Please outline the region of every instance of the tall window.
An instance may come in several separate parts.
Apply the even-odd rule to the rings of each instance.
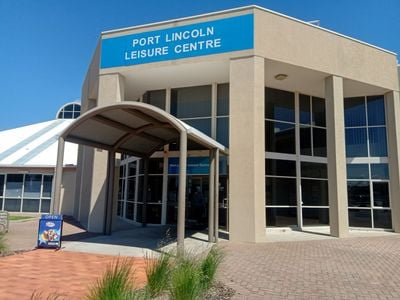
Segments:
[[[326,144],[326,137],[325,100],[317,97],[312,97],[301,94],[299,96],[299,120],[301,125],[300,128],[300,149],[301,155],[317,156],[326,157],[327,153]]]
[[[355,227],[382,228],[392,228],[389,192],[389,175],[387,159],[387,148],[386,125],[384,96],[369,96],[367,97],[348,98],[344,99],[345,115],[346,145],[347,167],[347,180],[348,196],[349,218],[349,225]]]
[[[165,110],[165,100],[166,94],[165,90],[157,90],[153,91],[150,91],[146,92],[143,96],[143,102],[149,104],[153,105],[163,110]]]
[[[46,213],[50,212],[50,208],[52,189],[52,185],[53,175],[33,174],[0,174],[0,210],[4,210],[14,212],[27,212],[40,213],[38,212]]]
[[[224,84],[218,84],[217,89],[217,127],[216,140],[225,146],[229,148],[229,84],[228,83]]]
[[[294,161],[274,159],[266,159],[266,207],[267,205],[266,214],[266,226],[284,226],[297,225],[297,202],[296,179],[296,162]]]
[[[346,157],[387,157],[387,144],[386,133],[385,110],[384,100],[383,96],[371,96],[369,97],[346,98],[344,102],[345,112],[346,142]]]
[[[318,225],[329,225],[329,212],[328,189],[327,164],[323,163],[305,162],[301,162],[301,193],[303,224],[304,226],[311,225],[313,226]]]
[[[265,105],[265,134],[266,152],[274,152],[295,154],[295,101],[294,94],[295,93],[268,88],[266,88],[265,93],[266,100]]]
[[[135,158],[128,158],[120,167],[119,191],[118,196],[118,204],[117,215],[124,218],[131,220],[136,221],[136,217],[138,198],[137,194],[138,186],[138,160]]]
[[[133,157],[131,158],[125,159],[120,168],[120,174],[117,215],[124,218],[138,222],[143,222],[143,207],[144,175],[143,161]],[[147,218],[146,222],[153,224],[161,224],[161,218],[162,202],[163,158],[153,158],[149,160],[149,173],[147,191],[147,207],[146,214]]]
[[[329,225],[328,185],[327,174],[326,141],[325,99],[276,89],[266,88],[265,93],[265,115],[266,187],[266,226],[302,226]]]
[[[211,85],[205,85],[207,86],[202,86],[183,88],[171,89],[171,114],[197,129],[203,132],[209,136],[211,136]]]
[[[164,158],[153,158],[149,160],[149,175],[148,179],[147,200],[147,205],[146,214],[148,223],[157,224],[161,224],[162,204],[162,198],[163,176],[163,172]]]

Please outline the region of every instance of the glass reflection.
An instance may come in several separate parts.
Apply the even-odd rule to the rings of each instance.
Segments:
[[[369,179],[369,168],[368,164],[347,164],[347,178],[350,179]]]
[[[314,226],[325,225],[329,225],[329,209],[327,208],[304,208],[302,209],[303,221],[303,225],[306,226]]]
[[[389,210],[378,210],[374,209],[373,211],[374,227],[377,228],[392,229],[391,211]]]
[[[371,210],[369,209],[349,209],[349,226],[354,227],[372,227],[371,214]]]
[[[284,123],[271,121],[266,121],[265,133],[266,151],[272,152],[289,153],[295,154],[295,125],[293,124]]]
[[[300,129],[300,149],[301,155],[306,155],[310,156],[312,155],[311,142],[311,127],[307,126],[301,126]]]
[[[387,149],[386,132],[386,128],[384,127],[374,127],[368,129],[369,134],[369,138],[370,156],[373,157],[386,157],[387,155]]]
[[[304,206],[329,206],[328,195],[328,181],[324,180],[301,179],[302,202]]]
[[[315,127],[312,129],[313,133],[313,146],[314,156],[326,157],[327,155],[326,136],[326,129],[316,128]]]
[[[313,125],[323,127],[327,126],[326,125],[326,121],[325,104],[325,100],[321,98],[316,97],[312,97]]]
[[[349,181],[347,182],[348,194],[348,206],[351,207],[369,207],[371,206],[370,199],[370,188],[369,181]]]
[[[294,97],[294,93],[275,89],[269,88],[265,88],[265,116],[267,119],[280,120],[280,121],[295,122]]]
[[[268,208],[270,207],[266,208],[266,226],[275,226],[279,227],[286,226],[297,225],[297,209],[295,208]]]
[[[389,187],[388,182],[373,182],[373,192],[374,206],[381,207],[388,207],[390,206],[389,199]]]
[[[365,102],[365,98],[363,97],[357,97],[353,98],[345,98],[344,101],[345,123],[346,128],[347,127],[360,126],[366,126],[366,117]]]
[[[267,177],[265,181],[266,181],[266,205],[288,205],[295,206],[297,205],[296,196],[297,192],[296,191],[296,179],[292,178],[283,178]]]
[[[368,121],[368,125],[371,126],[381,125],[385,125],[385,109],[384,98],[381,94],[381,96],[371,96],[367,97],[367,101]]]
[[[366,128],[348,128],[346,129],[345,129],[346,151],[346,157],[367,157],[368,155],[367,137],[367,133]]]

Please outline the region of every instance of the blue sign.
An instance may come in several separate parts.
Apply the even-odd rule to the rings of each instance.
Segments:
[[[209,157],[188,157],[187,160],[187,174],[189,175],[193,174],[202,175],[208,175],[209,173]],[[179,158],[175,157],[168,159],[168,173],[171,174],[179,174]]]
[[[253,14],[243,15],[211,21],[165,29],[145,32],[141,33],[103,39],[101,49],[101,68],[107,68],[141,64],[169,60],[208,55],[250,49],[254,49],[254,18]]]
[[[39,221],[38,238],[38,248],[60,248],[61,246],[62,227],[63,221],[62,215],[42,215]]]

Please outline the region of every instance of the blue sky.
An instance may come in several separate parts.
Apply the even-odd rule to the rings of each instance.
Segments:
[[[319,19],[321,26],[395,52],[400,54],[400,0],[375,1],[371,0],[337,0],[333,1],[301,0],[267,0],[263,1],[227,0],[158,1],[150,0],[143,1],[101,0],[34,0],[0,0],[0,100],[2,104],[0,111],[0,130],[8,129],[53,119],[58,109],[62,104],[80,98],[82,82],[101,31],[182,17],[253,4],[258,5],[305,21]]]

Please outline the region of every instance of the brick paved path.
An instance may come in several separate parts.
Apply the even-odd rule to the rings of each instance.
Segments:
[[[42,299],[47,299],[48,294],[55,292],[63,297],[56,299],[83,299],[87,292],[89,287],[101,276],[106,268],[107,264],[112,262],[116,257],[111,256],[48,250],[42,249],[5,257],[0,257],[0,299],[4,300],[13,299],[30,299],[34,291],[38,294],[42,293]],[[136,286],[140,287],[145,284],[144,260],[136,257],[133,261],[134,279]]]
[[[396,299],[400,299],[400,235],[382,237],[353,238],[298,242],[282,242],[258,244],[247,244],[221,243],[227,255],[218,274],[219,279],[227,285],[236,290],[235,299]]]

